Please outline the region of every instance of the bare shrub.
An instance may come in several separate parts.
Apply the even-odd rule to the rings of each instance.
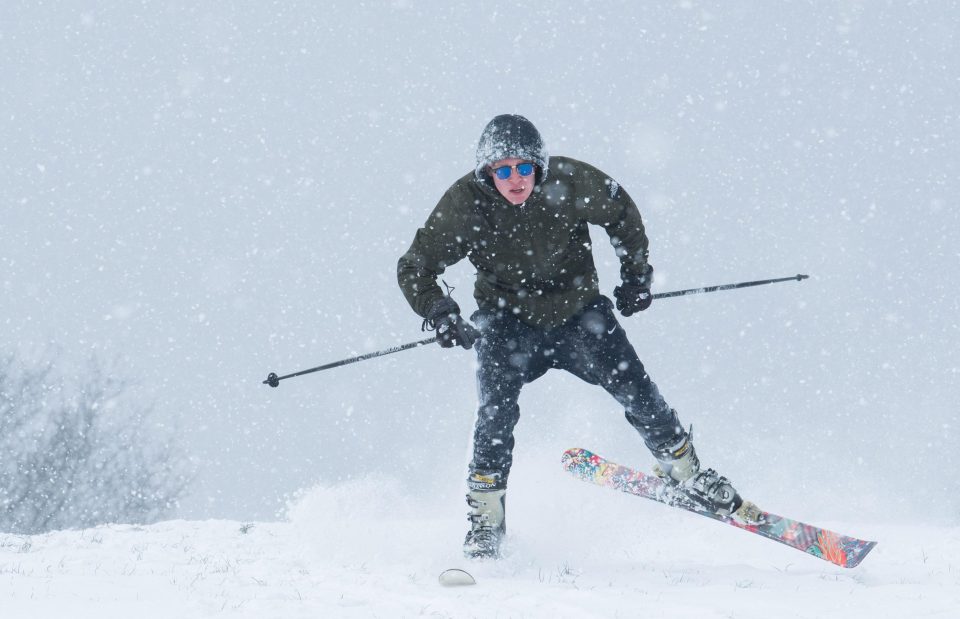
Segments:
[[[131,384],[104,371],[103,366],[93,361],[84,376],[71,385],[56,375],[51,364],[38,368],[22,368],[13,356],[0,360],[0,531],[29,535],[57,529],[88,527],[105,523],[151,523],[169,514],[188,487],[191,475],[177,448],[172,430],[156,422],[155,407],[134,403],[126,394]]]

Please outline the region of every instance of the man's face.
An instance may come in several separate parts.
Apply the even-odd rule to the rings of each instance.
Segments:
[[[509,202],[514,205],[519,205],[526,201],[533,192],[535,180],[535,166],[529,161],[516,158],[507,158],[495,162],[489,166],[487,170],[500,194]],[[529,164],[529,169],[534,170],[528,176],[521,176],[520,171],[527,171],[528,167],[521,164]],[[505,167],[509,172],[509,178],[500,178],[507,172],[502,170],[498,175],[497,170]]]

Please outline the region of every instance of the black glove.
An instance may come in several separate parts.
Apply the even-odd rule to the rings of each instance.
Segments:
[[[650,307],[653,299],[650,289],[653,277],[653,266],[647,265],[642,276],[624,277],[622,284],[614,289],[614,295],[616,299],[616,307],[624,317],[628,317],[637,312],[643,311]]]
[[[460,309],[457,303],[449,296],[445,296],[432,303],[424,323],[424,329],[436,331],[438,344],[445,348],[450,348],[458,345],[469,350],[480,336],[480,332],[460,316]]]

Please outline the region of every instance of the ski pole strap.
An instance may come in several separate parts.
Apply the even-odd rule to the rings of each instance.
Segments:
[[[796,276],[736,283],[705,287],[653,294],[653,298],[658,299],[675,297],[742,288],[770,284],[788,281],[801,281],[810,277],[808,275],[800,274],[794,275]]]

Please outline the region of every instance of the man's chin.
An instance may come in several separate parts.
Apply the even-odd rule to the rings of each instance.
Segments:
[[[525,192],[520,194],[509,194],[504,197],[513,205],[521,205],[529,198],[530,194]]]

